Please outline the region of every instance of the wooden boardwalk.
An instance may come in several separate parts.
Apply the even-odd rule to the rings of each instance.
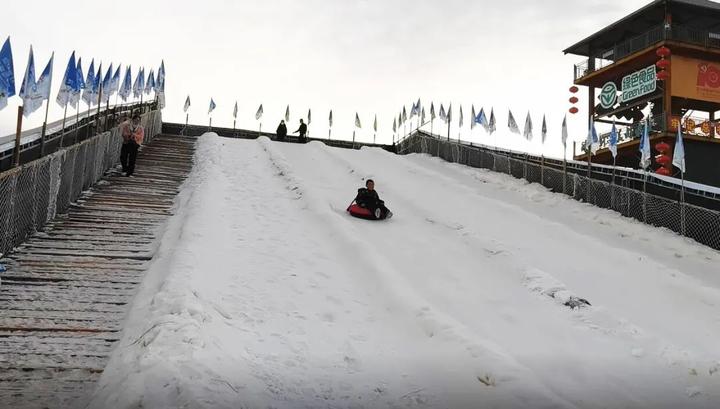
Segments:
[[[94,388],[120,335],[121,326],[128,306],[143,278],[147,262],[153,257],[161,228],[171,213],[175,195],[191,168],[195,139],[161,135],[144,147],[138,158],[136,176],[128,178],[113,172],[73,205],[67,215],[60,216],[43,231],[36,234],[1,262],[8,270],[0,275],[0,407],[17,408],[58,408],[81,407]]]

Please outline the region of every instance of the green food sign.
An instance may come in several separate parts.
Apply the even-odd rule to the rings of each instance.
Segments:
[[[622,82],[622,90],[619,99],[617,93],[617,87],[615,83],[611,81],[603,85],[599,97],[601,106],[607,110],[615,106],[617,102],[624,103],[652,93],[656,91],[656,70],[654,65],[651,66],[623,77]]]
[[[621,102],[626,102],[654,92],[656,89],[656,72],[655,65],[652,65],[642,70],[638,71],[626,76],[622,80],[622,89]]]

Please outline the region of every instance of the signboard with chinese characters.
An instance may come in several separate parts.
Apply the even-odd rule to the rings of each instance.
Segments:
[[[622,82],[622,93],[620,97],[620,102],[627,102],[652,93],[656,91],[656,85],[657,81],[656,76],[656,70],[655,65],[651,65],[651,66],[623,77]]]

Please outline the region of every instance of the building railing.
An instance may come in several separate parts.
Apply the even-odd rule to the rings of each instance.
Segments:
[[[665,40],[673,40],[698,45],[709,48],[720,48],[720,32],[713,32],[694,29],[686,26],[674,25],[667,28],[662,24],[653,27],[644,33],[634,37],[596,54],[574,66],[574,79],[577,80],[596,71],[607,67],[611,65],[615,62],[636,52],[640,51]]]

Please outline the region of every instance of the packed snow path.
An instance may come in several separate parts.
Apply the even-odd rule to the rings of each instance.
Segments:
[[[199,139],[194,169],[178,199],[178,213],[172,218],[157,256],[134,303],[120,347],[116,349],[92,403],[93,407],[289,408],[466,407],[601,408],[717,408],[720,404],[720,254],[663,230],[652,228],[509,177],[453,164],[421,155],[397,156],[379,149],[340,150],[315,142],[305,145],[226,139],[208,133]],[[344,210],[368,176],[395,215],[390,221],[374,222],[350,218]],[[593,305],[571,310],[565,302],[583,298]]]
[[[116,173],[110,174],[69,209],[68,214],[60,217],[17,249],[6,259],[0,260],[9,270],[0,274],[0,402],[1,408],[79,408],[93,391],[120,333],[128,302],[133,299],[148,263],[157,247],[155,240],[162,224],[167,221],[178,189],[190,169],[195,139],[159,136],[143,148],[138,158],[136,178],[127,178]]]

